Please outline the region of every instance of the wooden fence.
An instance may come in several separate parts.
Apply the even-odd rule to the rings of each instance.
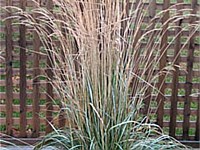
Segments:
[[[42,49],[38,35],[24,26],[22,25],[13,25],[11,20],[4,21],[6,22],[1,21],[0,28],[1,57],[0,58],[1,63],[0,68],[0,128],[2,135],[6,134],[18,137],[27,137],[36,138],[44,135],[52,130],[48,122],[53,122],[59,126],[63,126],[63,121],[58,120],[63,117],[61,113],[57,119],[53,119],[58,115],[59,109],[56,95],[54,95],[52,85],[46,82],[46,78],[40,76],[45,74],[51,79],[53,75],[51,70],[45,67],[51,64],[49,59],[37,53],[32,53],[30,50],[38,52]],[[180,140],[200,141],[200,136],[199,132],[200,122],[199,118],[200,110],[200,96],[194,93],[200,93],[200,37],[199,38],[200,33],[199,29],[192,37],[179,57],[174,64],[180,65],[182,69],[176,68],[176,71],[166,79],[162,76],[159,79],[159,85],[163,81],[165,81],[160,91],[166,94],[166,98],[160,102],[160,105],[156,116],[157,122],[164,130],[166,132]],[[182,45],[182,40],[191,35],[191,31],[189,29],[182,32],[182,34],[177,37],[175,42],[163,56],[160,63],[160,69],[164,68],[166,64],[172,61]],[[145,23],[147,24],[150,19],[156,14],[156,10],[166,9],[172,5],[172,2],[166,0],[162,1],[151,0],[144,5],[149,6],[149,16],[146,16]],[[1,6],[17,6],[25,10],[34,6],[31,0],[0,0]],[[198,9],[200,5],[198,0],[192,0],[191,2],[182,4],[177,6],[177,9],[192,9],[191,14],[199,13]],[[168,44],[168,39],[175,36],[179,32],[180,28],[175,31],[167,31],[162,40],[162,44],[165,48]],[[184,25],[191,24],[196,21],[194,16],[193,18],[182,20],[176,24],[180,27]],[[53,5],[46,0],[41,1],[41,5],[51,8]],[[8,12],[1,12],[1,19],[13,15]],[[164,22],[168,19],[170,14],[164,15],[162,21]],[[173,1],[175,3],[180,3],[185,2],[182,0]],[[52,96],[55,100],[53,104],[52,100]],[[155,107],[151,110],[155,112]],[[167,28],[168,24],[164,27]]]

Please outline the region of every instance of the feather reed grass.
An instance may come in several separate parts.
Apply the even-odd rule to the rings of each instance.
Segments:
[[[59,95],[61,104],[61,109],[64,110],[67,121],[65,129],[57,129],[52,126],[56,131],[44,137],[43,141],[38,144],[35,149],[40,149],[50,146],[59,149],[103,150],[156,149],[181,149],[186,147],[171,137],[163,134],[159,126],[147,121],[149,113],[141,122],[140,111],[147,96],[147,90],[155,91],[159,94],[159,87],[155,86],[157,80],[160,75],[166,75],[174,71],[174,63],[170,64],[155,74],[155,70],[157,70],[159,65],[159,61],[169,48],[177,37],[176,35],[167,47],[163,48],[161,44],[163,36],[167,30],[174,29],[179,28],[176,24],[177,21],[190,16],[179,13],[172,14],[168,20],[160,26],[156,26],[156,23],[161,22],[163,14],[174,11],[176,7],[172,7],[159,13],[144,27],[143,22],[148,12],[141,0],[138,5],[129,5],[130,9],[127,11],[128,1],[94,0],[58,0],[53,2],[56,7],[56,9],[50,11],[39,6],[29,12],[25,12],[15,8],[16,15],[11,18],[20,18],[20,24],[24,24],[34,29],[40,37],[42,44],[45,48],[47,56],[51,58],[52,70],[54,74],[54,78],[51,82],[57,95]],[[199,27],[197,23],[192,25],[194,34]],[[170,24],[166,31],[164,27],[166,24]],[[34,13],[38,17],[31,17]],[[191,37],[187,38],[186,45]],[[178,35],[185,29],[183,27]],[[54,10],[56,15],[52,13]]]

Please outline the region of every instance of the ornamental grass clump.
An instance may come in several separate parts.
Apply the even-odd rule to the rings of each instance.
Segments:
[[[173,62],[155,74],[155,72],[158,68],[160,59],[166,52],[176,38],[175,36],[167,47],[162,47],[161,42],[163,36],[168,29],[174,29],[178,28],[175,23],[180,19],[188,17],[190,15],[183,15],[179,11],[174,13],[175,7],[171,7],[167,10],[159,13],[144,26],[145,17],[148,13],[148,8],[144,8],[144,3],[141,2],[137,5],[129,5],[127,1],[95,0],[86,0],[82,1],[72,0],[58,0],[53,2],[55,7],[51,10],[39,6],[27,12],[15,8],[16,17],[20,17],[20,24],[24,24],[32,29],[38,34],[43,45],[46,51],[45,53],[51,60],[51,64],[54,77],[51,82],[60,100],[60,109],[65,112],[67,122],[64,129],[57,129],[52,125],[55,131],[44,137],[42,141],[36,145],[35,149],[42,149],[46,147],[52,147],[56,149],[104,150],[159,149],[179,149],[187,148],[171,137],[163,134],[159,126],[150,122],[147,114],[143,119],[140,112],[149,90],[159,93],[159,87],[155,86],[157,80],[160,75],[166,75],[175,69],[173,67]],[[157,22],[161,22],[163,14],[170,12],[174,12],[168,20],[161,25],[156,25]],[[165,26],[171,22],[171,25],[166,29]],[[197,25],[193,25],[194,29],[197,30]],[[36,14],[33,18],[31,14]],[[190,37],[187,38],[186,45]],[[176,35],[181,34],[182,30]],[[131,8],[127,9],[128,5]]]

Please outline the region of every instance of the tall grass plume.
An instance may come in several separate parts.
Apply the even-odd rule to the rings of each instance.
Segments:
[[[97,0],[58,0],[53,2],[54,8],[51,10],[39,6],[29,11],[22,11],[13,7],[17,14],[11,18],[20,17],[20,24],[24,24],[33,29],[39,36],[42,43],[47,53],[45,53],[51,60],[54,77],[51,82],[57,95],[59,96],[61,109],[65,112],[65,116],[67,121],[64,129],[57,129],[52,133],[44,137],[43,141],[38,144],[35,149],[41,149],[45,147],[52,146],[58,149],[104,150],[155,149],[180,149],[186,147],[171,137],[163,134],[162,129],[148,119],[149,114],[141,118],[141,110],[150,91],[159,93],[159,87],[156,87],[156,82],[160,75],[166,75],[174,71],[174,63],[170,64],[155,74],[158,69],[159,61],[173,43],[176,38],[175,36],[167,47],[162,47],[161,42],[166,30],[179,28],[175,23],[180,19],[188,18],[190,16],[178,12],[174,12],[175,7],[170,8],[157,14],[150,20],[148,24],[144,25],[144,20],[148,14],[148,10],[142,1],[136,5],[129,5],[127,1],[113,0],[105,0],[101,1]],[[171,12],[173,12],[169,19],[160,26],[155,24],[161,22],[163,14]],[[198,24],[193,24],[194,31],[199,28]],[[166,24],[172,24],[166,29]],[[31,17],[33,13],[37,17]],[[181,29],[179,35],[185,29]],[[187,38],[186,45],[190,37]]]

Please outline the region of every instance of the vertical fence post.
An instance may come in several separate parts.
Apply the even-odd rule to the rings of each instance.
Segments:
[[[64,127],[66,124],[66,113],[64,109],[63,111],[63,107],[62,102],[60,102],[59,107],[61,110],[59,114],[59,128],[64,128]],[[68,31],[65,24],[63,23],[60,24],[61,28],[62,34],[66,39],[68,32]],[[63,68],[61,71],[61,80],[63,83],[64,85],[65,81],[65,71]],[[60,54],[63,62],[66,62],[65,57],[64,51],[62,49]],[[67,42],[66,44],[68,44]]]
[[[5,29],[6,51],[6,130],[8,131],[6,131],[8,135],[12,135],[12,127],[13,123],[12,116],[13,110],[12,106],[13,96],[13,86],[12,77],[13,73],[12,68],[12,53],[13,49],[12,32],[12,22],[9,18],[5,23]],[[6,3],[7,6],[11,6],[12,4],[12,0],[7,0]],[[8,18],[11,14],[11,12],[7,12],[6,15]]]
[[[27,88],[26,81],[26,29],[25,25],[20,25],[19,27],[20,39],[19,37],[20,54],[20,137],[26,137],[26,128],[27,124],[26,115],[26,101],[27,97],[26,88]],[[20,0],[20,8],[23,10],[27,9],[26,8],[26,0]]]
[[[178,20],[176,24],[177,27],[176,28],[175,35],[177,35],[177,37],[175,41],[174,54],[174,63],[175,71],[173,72],[172,89],[172,94],[170,98],[171,106],[170,114],[169,135],[175,137],[176,125],[177,108],[178,96],[178,87],[179,79],[178,81],[179,73],[179,68],[178,66],[180,61],[180,57],[181,41],[181,26],[182,20]],[[181,5],[177,5],[177,11],[179,11],[182,9],[182,4]],[[179,3],[183,3],[183,0],[178,0],[177,2]],[[177,12],[179,13],[181,12]]]
[[[169,18],[169,11],[166,11],[163,15],[162,19],[163,29],[161,43],[160,51],[160,55],[162,55],[161,59],[160,60],[160,64],[159,69],[160,71],[164,69],[166,65],[167,59],[167,52],[166,48],[168,44],[168,31],[167,33],[168,23],[166,23]],[[157,122],[160,127],[163,127],[163,122],[164,106],[164,102],[165,98],[162,94],[166,93],[165,92],[165,79],[166,75],[162,73],[159,77],[159,84],[158,82],[159,91],[160,91],[157,98],[158,107],[157,114]],[[169,8],[170,4],[170,0],[164,0],[163,3],[163,10],[167,10]]]
[[[124,0],[124,2],[122,2],[122,6],[120,7],[122,7],[122,11],[124,12],[122,16],[122,19],[120,20],[122,20],[120,32],[120,34],[123,38],[125,35],[124,36],[125,32],[125,28],[127,27],[127,19],[125,19],[129,17],[129,10],[130,4],[130,0]]]
[[[39,66],[40,56],[39,51],[40,53],[40,39],[37,33],[37,31],[34,31],[33,34],[33,49],[34,53],[33,64],[34,69],[33,70],[33,123],[32,121],[33,127],[33,132],[32,137],[39,137],[40,123],[39,113],[40,109],[39,103],[40,99],[39,82],[40,82],[39,78],[40,72]],[[35,13],[34,15],[35,19],[37,16]]]
[[[196,126],[195,139],[196,141],[200,141],[200,114],[199,116],[200,112],[200,95],[198,98],[197,105],[198,103],[197,114]],[[200,86],[199,84],[199,88],[200,90]]]
[[[195,138],[196,141],[200,141],[200,132],[199,134],[200,128],[200,117],[199,119],[200,115],[199,117],[200,113],[200,95],[198,98],[198,102],[197,115],[196,127]],[[200,90],[200,86],[199,84],[199,88]]]
[[[47,118],[46,127],[46,133],[50,133],[52,130],[52,128],[49,123],[51,122],[52,123],[53,118],[52,114],[53,108],[52,102],[53,94],[53,87],[51,81],[52,83],[53,77],[53,70],[52,72],[53,67],[52,56],[51,47],[51,43],[47,43],[50,45],[48,45],[49,49],[47,53],[48,53],[47,62],[47,67],[48,67],[46,71],[47,75],[47,87],[46,85],[47,90],[46,105],[46,120]],[[47,9],[51,12],[53,11],[53,4],[52,0],[47,0],[46,3],[47,1],[46,5]],[[50,35],[52,33],[51,28],[50,30],[47,26],[47,28],[49,32]],[[51,42],[50,40],[47,42]]]
[[[190,95],[192,91],[192,85],[193,69],[194,53],[195,47],[194,38],[195,36],[193,35],[190,39],[189,44],[187,60],[187,72],[186,76],[185,91],[184,111],[183,128],[183,139],[185,140],[189,139],[189,135],[190,121],[190,117],[191,109],[190,111],[191,97]],[[191,12],[192,14],[196,14],[197,10],[197,0],[192,0],[191,6],[192,10]],[[190,25],[194,23],[197,17],[191,16],[190,21]],[[194,32],[194,28],[192,27],[190,27],[190,33]]]
[[[138,0],[136,0],[135,5],[135,9],[139,9],[136,14],[136,20],[135,18],[136,21],[134,22],[139,24],[140,22],[141,24],[140,20],[141,22],[140,18],[141,20],[140,16],[138,16],[141,12],[143,9],[141,8],[145,6],[144,5],[142,1]],[[141,35],[141,26],[138,30],[134,29],[134,36],[135,36],[133,44],[133,47],[134,49],[137,44],[139,39],[140,39]],[[137,26],[139,25],[135,25]]]
[[[155,17],[156,11],[156,0],[149,0],[148,13],[149,11],[149,19],[151,24],[147,30],[150,31],[153,29],[154,29],[155,25],[155,20],[150,21],[152,20],[150,19],[153,19]],[[148,115],[149,108],[151,96],[151,89],[149,86],[145,92],[144,106],[143,113],[144,115]],[[150,49],[154,46],[152,40],[154,40],[154,32],[152,32],[149,37],[149,39],[150,45],[148,46]],[[146,74],[147,79],[148,77],[148,75],[151,74],[150,69],[147,69],[145,74]],[[151,60],[148,62],[152,61],[152,57],[148,60]],[[148,79],[146,80],[148,81]]]
[[[140,27],[138,29],[134,28],[133,33],[134,39],[131,43],[131,47],[132,49],[136,49],[138,42],[141,37],[142,31],[140,23],[141,23],[141,14],[140,14],[144,7],[144,3],[142,1],[138,0],[136,0],[134,4],[134,7],[133,7],[135,10],[138,9],[138,11],[136,11],[136,16],[134,20],[135,20],[134,22],[136,27]],[[135,95],[137,93],[135,93],[137,86],[132,86],[135,85],[139,84],[139,80],[137,78],[133,77],[131,83],[130,82],[131,92],[131,96]],[[135,69],[134,68],[139,68],[139,62],[138,64],[140,52],[141,51],[137,50],[134,55],[135,57],[134,56],[135,67],[132,69],[134,69],[134,72],[139,72],[139,69]]]

